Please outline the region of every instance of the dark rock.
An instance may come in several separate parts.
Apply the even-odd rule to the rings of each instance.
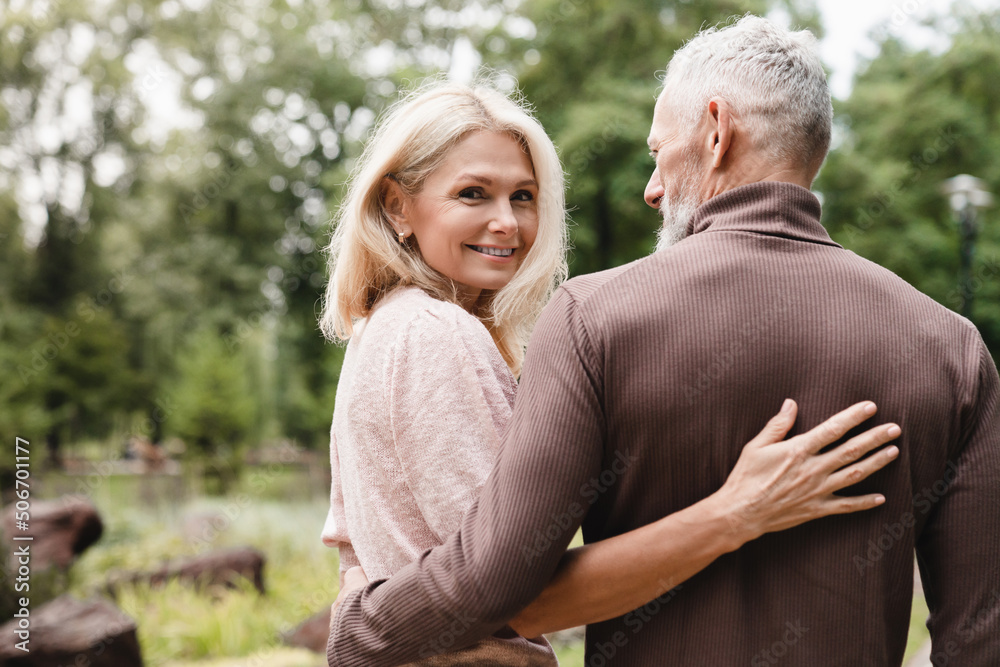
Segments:
[[[308,649],[325,655],[328,638],[330,633],[330,622],[331,606],[326,606],[323,610],[307,619],[296,628],[284,634],[282,638],[285,643],[289,645]]]
[[[141,667],[143,664],[136,632],[136,623],[107,601],[96,599],[81,601],[65,595],[29,612],[30,632],[26,653],[15,646],[23,639],[17,635],[18,619],[13,620],[0,627],[0,664],[12,667],[57,667],[79,665],[94,667]]]
[[[8,536],[34,536],[33,541],[22,543],[31,545],[31,564],[33,569],[42,570],[52,565],[66,570],[77,557],[98,540],[103,532],[103,523],[94,505],[84,498],[65,496],[59,500],[49,501],[31,501],[29,512],[29,531],[15,530],[15,504],[9,505],[4,510],[2,520],[4,533]]]
[[[229,588],[236,588],[240,578],[248,579],[260,593],[264,594],[263,570],[266,560],[264,554],[251,547],[233,549],[213,552],[176,563],[170,563],[153,572],[128,574],[117,577],[108,582],[107,589],[113,594],[120,585],[142,583],[147,583],[152,586],[160,585],[172,579],[177,579],[202,587],[222,586]]]

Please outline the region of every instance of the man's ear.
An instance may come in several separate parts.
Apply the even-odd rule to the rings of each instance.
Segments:
[[[710,100],[707,108],[710,129],[708,150],[713,154],[712,162],[713,168],[717,169],[722,165],[724,157],[728,153],[735,130],[731,109],[728,103],[724,99],[716,97]]]
[[[384,204],[385,210],[390,219],[397,234],[402,233],[408,236],[411,231],[407,222],[407,198],[400,185],[397,181],[390,176],[384,177]]]

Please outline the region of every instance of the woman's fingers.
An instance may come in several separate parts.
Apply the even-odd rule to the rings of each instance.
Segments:
[[[805,451],[813,455],[818,452],[824,447],[837,441],[853,428],[870,418],[877,410],[876,405],[870,401],[864,401],[851,406],[823,422],[806,433],[799,437],[803,439]]]
[[[872,509],[886,501],[881,494],[852,497],[837,497],[834,492],[868,477],[898,456],[898,447],[887,447],[862,461],[857,460],[900,436],[900,428],[894,424],[886,424],[867,430],[828,452],[819,453],[824,447],[842,439],[844,435],[874,415],[877,409],[872,401],[864,401],[840,412],[808,432],[785,441],[779,440],[789,429],[796,415],[794,401],[769,421],[762,432],[746,446],[720,492],[725,496],[741,528],[751,539],[764,533],[788,528],[819,517]]]
[[[364,587],[369,583],[369,581],[362,567],[358,566],[350,567],[345,574],[345,588],[351,590]]]
[[[827,466],[830,471],[834,471],[856,461],[869,452],[900,436],[901,430],[899,426],[892,423],[888,423],[870,429],[826,453],[817,457]]]
[[[331,607],[330,628],[330,634],[333,635],[335,617],[338,606],[342,603],[345,597],[355,590],[365,587],[369,582],[363,569],[359,566],[355,566],[348,569],[344,574],[342,586],[335,601]]]
[[[857,483],[863,480],[884,467],[898,457],[899,451],[898,447],[892,445],[861,461],[837,471],[830,475],[827,487],[831,493]],[[882,439],[882,444],[899,435],[897,431],[895,436],[874,439],[877,442]],[[884,429],[872,429],[885,432],[892,431],[892,427]],[[894,430],[899,431],[898,426]]]
[[[747,443],[747,447],[758,447],[776,443],[782,441],[794,424],[797,414],[797,404],[792,399],[786,399],[779,413],[772,417],[757,436]]]
[[[897,438],[902,432],[897,424],[885,424],[867,431],[851,439],[842,445],[822,455],[826,469],[835,471],[829,477],[825,486],[831,494],[824,501],[824,508],[832,514],[842,514],[868,510],[883,504],[886,500],[880,493],[854,497],[844,497],[832,495],[832,493],[862,481],[897,458],[899,454],[898,446],[890,446],[861,461],[851,464],[853,461]]]
[[[830,496],[830,498],[824,501],[824,510],[822,516],[826,516],[836,514],[845,514],[868,510],[872,509],[881,505],[885,502],[885,497],[880,494],[870,494],[868,495],[853,497],[846,497]]]

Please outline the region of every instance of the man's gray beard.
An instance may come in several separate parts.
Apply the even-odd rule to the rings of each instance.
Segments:
[[[688,224],[699,204],[687,196],[674,202],[668,202],[665,196],[661,201],[660,209],[663,220],[663,224],[657,233],[657,240],[655,252],[659,252],[673,246],[688,235]]]

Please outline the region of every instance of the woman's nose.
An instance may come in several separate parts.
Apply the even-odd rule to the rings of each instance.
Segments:
[[[509,202],[505,200],[501,200],[497,204],[493,217],[488,226],[489,230],[493,233],[508,235],[514,234],[518,228],[518,222],[512,207]]]

